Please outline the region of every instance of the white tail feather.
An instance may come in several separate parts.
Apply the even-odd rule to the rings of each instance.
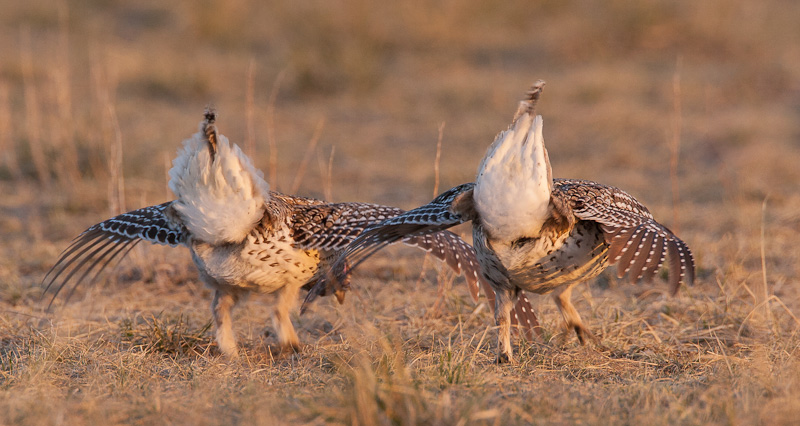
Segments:
[[[218,135],[216,152],[212,159],[206,135],[202,131],[185,141],[169,172],[170,178],[169,186],[178,199],[173,205],[182,218],[185,225],[194,238],[213,244],[242,241],[263,216],[266,202],[269,197],[269,185],[264,179],[262,173],[253,166],[251,161],[237,145],[230,143],[226,137]]]
[[[530,109],[521,113],[508,130],[499,134],[484,158],[479,168],[474,195],[475,204],[485,230],[495,239],[509,241],[522,237],[538,237],[543,224],[549,216],[549,206],[552,183],[549,160],[544,144],[542,129],[543,123],[541,115],[534,117]]]

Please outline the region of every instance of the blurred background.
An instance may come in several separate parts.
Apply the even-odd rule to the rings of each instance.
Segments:
[[[797,276],[795,237],[800,221],[800,4],[791,0],[674,2],[670,1],[409,1],[405,2],[335,1],[43,1],[3,1],[0,28],[0,187],[3,239],[59,244],[108,214],[169,200],[166,172],[181,141],[193,133],[207,104],[218,108],[220,130],[247,150],[275,189],[329,199],[379,202],[409,208],[429,200],[435,191],[472,180],[479,161],[496,134],[508,125],[517,103],[531,82],[541,78],[548,82],[538,111],[544,115],[546,139],[555,176],[590,179],[624,188],[636,196],[693,245],[703,268],[732,268],[730,261],[760,275],[760,230],[764,200],[770,268],[784,277]],[[434,189],[437,142],[441,139],[440,185]]]
[[[68,422],[164,420],[163,413],[173,413],[172,421],[227,424],[236,419],[353,419],[362,413],[402,411],[411,425],[419,411],[432,423],[467,419],[498,420],[510,412],[520,424],[540,417],[553,422],[650,422],[655,414],[664,423],[796,423],[800,370],[797,343],[800,303],[800,2],[789,0],[544,0],[454,0],[375,2],[364,0],[226,1],[0,0],[0,388],[1,422],[38,424]],[[206,351],[213,343],[207,328],[209,292],[199,285],[188,255],[154,248],[138,251],[106,280],[108,290],[93,290],[53,315],[42,313],[40,281],[69,241],[87,227],[117,213],[170,200],[167,171],[182,141],[196,131],[206,105],[217,107],[219,130],[247,151],[275,190],[338,201],[367,201],[413,208],[452,186],[473,180],[480,160],[497,133],[506,128],[528,86],[539,78],[548,82],[538,107],[555,177],[589,179],[623,188],[636,197],[692,247],[699,267],[696,285],[669,299],[663,286],[627,286],[607,274],[576,292],[576,307],[613,350],[604,352],[533,344],[517,368],[494,369],[490,340],[475,341],[492,323],[488,308],[474,307],[460,287],[445,295],[419,290],[422,279],[439,280],[417,257],[376,257],[360,271],[359,285],[366,294],[336,311],[328,304],[296,321],[304,343],[324,343],[296,360],[272,360],[268,305],[256,297],[238,312],[236,324],[253,369],[229,370]],[[557,333],[560,320],[547,296],[532,299],[546,329]],[[163,348],[163,326],[172,329],[200,358]],[[340,360],[365,347],[364,373],[354,373]],[[343,317],[353,314],[356,325],[337,335]],[[464,332],[450,345],[455,323]],[[349,411],[366,400],[370,409]]]

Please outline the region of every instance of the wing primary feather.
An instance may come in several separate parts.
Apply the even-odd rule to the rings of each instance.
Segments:
[[[430,226],[425,226],[420,230],[406,233],[397,231],[406,228],[402,225],[397,225],[381,226],[380,224],[366,230],[361,234],[341,253],[337,262],[346,260],[349,264],[348,272],[352,272],[364,261],[388,245],[404,239],[408,239],[439,231],[440,230]]]
[[[89,274],[94,269],[94,274],[87,284],[90,288],[94,284],[101,272],[122,252],[122,257],[118,258],[121,262],[141,240],[131,240],[114,246],[110,248],[89,265],[79,279],[75,281],[75,285],[71,288],[69,293],[64,300],[66,302],[70,300],[78,287]],[[108,254],[111,254],[99,268],[96,267]]]
[[[527,340],[532,341],[534,340],[534,333],[541,339],[541,328],[531,304],[524,292],[525,291],[521,291],[518,298],[517,303],[514,310],[517,321],[520,326],[522,332]]]
[[[464,221],[460,215],[452,213],[450,209],[453,202],[460,194],[471,190],[475,185],[470,183],[458,186],[446,191],[429,203],[425,205],[385,220],[364,230],[356,239],[352,241],[340,255],[338,259],[345,259],[350,265],[349,271],[353,270],[363,261],[387,245],[403,239],[411,239],[445,230]]]
[[[643,229],[642,227],[638,227],[632,231],[630,235],[626,238],[622,235],[615,238],[620,239],[626,239],[624,247],[621,250],[617,263],[617,277],[621,279],[630,267],[630,264],[633,258],[636,254],[639,246]]]
[[[664,259],[666,247],[665,246],[665,237],[657,233],[652,245],[652,249],[643,273],[642,280],[645,282],[651,282],[657,273],[659,268],[662,264]]]
[[[92,256],[92,263],[87,266],[82,274],[74,283],[71,287],[69,292],[64,299],[65,303],[69,301],[83,281],[95,268],[98,264],[110,254],[112,255],[106,260],[101,268],[96,271],[88,285],[91,285],[105,266],[118,254],[126,248],[131,242],[129,241],[124,243],[111,245],[111,246],[97,256]]]
[[[75,290],[86,278],[91,276],[90,284],[94,282],[111,261],[124,258],[132,248],[142,241],[171,246],[185,244],[186,232],[181,223],[173,218],[169,218],[166,212],[172,202],[167,202],[159,205],[150,206],[120,214],[90,227],[73,240],[70,244],[60,255],[54,266],[47,272],[42,280],[42,298],[49,292],[54,293],[47,307],[49,311],[58,295],[66,288],[70,288],[67,301]]]
[[[448,231],[436,232],[438,233],[403,238],[402,242],[406,244],[419,246],[427,250],[433,255],[445,263],[454,271],[458,274],[463,274],[466,280],[470,294],[475,302],[477,302],[480,290],[479,285],[480,267],[477,263],[474,250],[472,247],[455,234]]]
[[[52,279],[45,289],[46,293],[55,281],[59,278],[61,274],[71,267],[72,268],[55,291],[53,297],[55,298],[70,279],[89,261],[108,246],[115,243],[112,239],[94,239],[94,241],[66,262],[63,267],[58,273],[54,275]],[[78,263],[73,266],[73,262],[78,261]],[[86,254],[88,250],[92,250],[90,253]]]
[[[118,260],[116,267],[118,267],[119,263],[128,255],[133,248],[141,242],[141,240],[134,240],[128,241],[120,245],[118,250],[115,251],[100,267],[96,269],[94,274],[88,283],[89,286],[93,285],[96,281],[100,273],[105,270],[109,263],[114,260],[116,256],[122,253],[122,256]],[[95,264],[91,264],[89,268],[94,269],[96,265],[102,259],[98,259]],[[81,279],[79,282],[83,280]]]
[[[74,258],[65,266],[69,267],[73,261],[80,259],[78,263],[74,265],[55,290],[48,309],[49,309],[55,299],[62,290],[69,282],[75,274],[81,270],[85,264],[94,258],[100,253],[112,250],[116,247],[114,241],[110,239],[106,240],[97,240],[87,248],[94,249],[85,256],[81,255],[82,256]],[[51,284],[55,282],[58,278],[58,274],[54,278]],[[87,275],[85,271],[81,278],[81,279]],[[80,279],[76,281],[80,284]],[[101,258],[106,255],[104,253]]]
[[[684,256],[682,256],[682,266],[686,271],[686,278],[685,282],[687,285],[691,285],[694,283],[695,275],[695,263],[693,253],[685,243],[686,242],[681,241],[680,247],[683,254],[684,252]]]
[[[112,246],[99,256],[95,258],[93,262],[86,269],[79,279],[77,279],[65,299],[65,303],[70,300],[77,288],[92,271],[94,271],[94,273],[87,283],[88,286],[92,286],[96,281],[101,272],[122,252],[122,256],[119,258],[119,262],[127,256],[127,255],[141,240],[136,239],[123,242]],[[98,268],[97,266],[105,257],[105,261]],[[112,255],[106,258],[110,254]]]
[[[645,232],[642,239],[641,239],[634,258],[629,270],[629,276],[631,284],[636,284],[641,278],[643,274],[645,265],[650,257],[653,250],[653,243],[656,233],[654,232]]]
[[[669,282],[672,292],[676,292],[681,283],[687,284],[694,281],[695,265],[692,253],[688,246],[666,227],[656,221],[648,209],[629,194],[619,189],[589,181],[565,179],[554,179],[554,189],[566,195],[576,217],[582,220],[593,221],[601,225],[606,241],[609,245],[608,254],[609,264],[617,263],[617,274],[620,279],[626,272],[630,272],[631,281],[642,280],[651,281],[664,261],[669,257]]]
[[[616,236],[625,228],[617,227],[618,226],[600,225],[603,232],[605,241],[609,244],[611,244]]]
[[[44,291],[46,292],[58,276],[76,260],[79,258],[95,244],[97,244],[102,235],[102,231],[90,228],[72,242],[60,255],[56,263],[48,272],[43,279],[43,283],[47,282],[48,278],[52,278],[46,287]],[[89,247],[85,247],[88,243]],[[81,251],[76,254],[79,249]]]
[[[681,269],[681,261],[678,246],[675,241],[670,241],[667,245],[669,261],[669,283],[672,294],[676,294],[680,285],[682,276]]]
[[[631,232],[631,231],[627,229],[619,229],[619,231],[614,233],[614,236],[611,242],[608,253],[609,261],[611,264],[615,263],[619,260],[621,251],[625,247],[628,240],[625,236]]]
[[[478,275],[473,275],[471,278],[466,275],[468,284],[468,289],[473,302],[477,302],[479,300],[480,288],[479,284],[480,280]]]
[[[350,254],[346,256],[340,256],[339,260],[337,260],[337,265],[340,261],[343,262],[345,258],[350,265],[347,271],[349,273],[356,269],[360,264],[379,251],[396,241],[382,241],[366,246],[359,247]]]

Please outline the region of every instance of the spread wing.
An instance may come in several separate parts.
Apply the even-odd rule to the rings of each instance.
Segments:
[[[601,224],[606,240],[610,244],[608,256],[611,263],[617,263],[617,274],[620,279],[628,272],[632,283],[642,279],[650,282],[664,262],[669,256],[669,282],[673,294],[677,291],[681,283],[690,284],[694,281],[695,267],[693,255],[687,244],[676,236],[666,227],[656,222],[648,209],[627,193],[619,189],[589,181],[558,179],[554,179],[554,191],[559,191],[565,195],[576,217],[582,220],[589,220]]]
[[[91,281],[113,260],[121,255],[120,260],[139,242],[146,241],[157,244],[175,246],[183,244],[187,233],[182,227],[170,221],[165,213],[172,202],[168,202],[159,205],[146,207],[119,215],[92,226],[77,237],[65,251],[61,253],[58,260],[45,276],[42,283],[46,292],[54,287],[52,303],[63,288],[74,279],[75,284],[66,299],[71,296],[78,284],[94,271]]]
[[[343,249],[368,227],[384,220],[402,214],[403,210],[392,207],[363,203],[332,203],[328,204],[295,205],[292,220],[293,235],[295,243],[298,247],[321,250],[336,251]]]
[[[365,230],[388,219],[404,214],[404,210],[393,207],[363,203],[333,203],[328,204],[296,206],[293,216],[293,227],[295,244],[300,247],[336,252],[343,250],[350,244]],[[455,234],[445,231],[422,235],[402,236],[386,244],[399,241],[409,245],[419,247],[444,262],[458,274],[464,274],[473,297],[477,299],[479,275],[479,267],[472,247]],[[365,259],[356,260],[346,259],[347,268],[342,261],[337,270],[342,274],[351,271]]]
[[[372,223],[370,227],[353,239],[340,257],[355,267],[387,245],[401,240],[429,234],[434,234],[464,222],[467,220],[462,214],[452,212],[452,203],[460,195],[472,190],[475,184],[464,184],[446,191],[431,202],[427,204],[409,211],[396,210],[395,214],[378,223]]]
[[[462,271],[467,278],[472,296],[476,301],[481,284],[494,310],[494,292],[490,285],[482,276],[473,248],[456,235],[445,230],[471,219],[467,215],[453,211],[453,204],[463,195],[472,191],[474,183],[467,183],[448,190],[426,205],[405,212],[397,208],[384,214],[385,218],[380,223],[372,222],[356,233],[334,239],[337,243],[346,240],[348,244],[329,272],[335,276],[320,279],[309,292],[303,304],[301,311],[318,296],[327,293],[330,285],[339,286],[347,281],[347,274],[368,258],[386,246],[398,241],[417,246],[430,252],[453,268],[457,273]],[[533,338],[532,332],[539,329],[538,321],[527,298],[523,292],[520,296],[511,321],[521,326],[523,331],[529,339]],[[331,224],[329,229],[337,229],[337,225]],[[335,249],[344,248],[340,244]]]
[[[369,257],[388,245],[401,240],[412,238],[424,245],[430,245],[433,241],[421,237],[439,232],[462,222],[460,215],[452,214],[450,210],[453,199],[466,190],[460,187],[456,187],[444,193],[428,204],[406,212],[399,209],[394,209],[391,215],[369,224],[347,238],[346,245],[341,246],[344,250],[333,266],[332,271],[336,271],[335,276],[320,280],[311,290],[303,303],[303,308],[318,296],[326,293],[329,285],[340,286],[346,282],[349,270],[356,267]],[[334,220],[327,228],[333,229],[337,228]],[[475,258],[474,252],[470,246],[471,258]],[[296,238],[296,241],[303,241],[303,238]],[[346,238],[338,237],[337,242]],[[440,249],[447,245],[438,245]],[[477,266],[477,260],[471,263]],[[350,264],[350,268],[341,266]]]

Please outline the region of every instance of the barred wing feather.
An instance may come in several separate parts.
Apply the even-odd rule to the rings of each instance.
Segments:
[[[668,257],[669,281],[672,294],[676,293],[681,283],[689,285],[694,281],[695,266],[693,254],[687,245],[666,227],[655,221],[651,213],[633,197],[620,189],[588,181],[559,179],[554,179],[554,189],[566,195],[575,216],[582,220],[590,220],[600,224],[604,232],[606,240],[610,245],[608,256],[611,263],[617,263],[617,274],[620,279],[628,272],[632,284],[640,280],[650,281]]]
[[[429,203],[420,207],[407,211],[385,220],[368,228],[351,243],[340,257],[346,259],[354,267],[387,245],[401,240],[434,233],[445,230],[466,221],[461,215],[451,211],[452,203],[459,195],[472,189],[475,184],[464,184],[446,191]]]
[[[55,286],[50,304],[68,283],[75,278],[75,284],[66,298],[69,299],[77,286],[81,282],[93,272],[91,283],[110,262],[121,255],[120,260],[139,242],[144,241],[163,245],[176,246],[184,243],[186,233],[181,226],[170,221],[165,212],[172,202],[168,202],[159,205],[146,207],[119,215],[90,227],[75,239],[68,248],[63,251],[56,263],[49,271],[42,281],[46,292]]]
[[[331,277],[334,285],[346,281],[346,275],[368,258],[388,245],[399,241],[422,248],[448,264],[457,273],[463,272],[468,282],[471,296],[477,301],[480,284],[488,298],[490,306],[494,309],[494,291],[489,283],[483,278],[473,248],[456,235],[445,230],[466,221],[461,215],[452,211],[453,201],[460,195],[474,188],[473,182],[452,188],[425,205],[406,212],[395,208],[395,215],[368,227],[351,240],[330,270],[335,276]],[[513,324],[519,324],[528,339],[533,339],[533,331],[539,332],[539,324],[531,305],[525,294],[521,293],[512,318]],[[320,279],[310,291],[303,303],[303,309],[317,297],[327,292],[327,288],[331,283],[326,279]],[[341,267],[348,263],[349,268]]]
[[[299,247],[333,251],[343,250],[356,240],[362,232],[379,223],[396,218],[407,213],[402,209],[366,203],[337,203],[321,205],[298,206],[294,218],[294,239]],[[354,255],[338,263],[347,262],[349,266],[334,268],[341,273],[350,272],[364,260],[388,244],[399,241],[411,246],[419,247],[444,262],[458,274],[464,273],[471,293],[476,300],[478,295],[479,268],[472,247],[452,232],[434,232],[429,234],[412,235],[400,234],[375,246],[364,247],[369,251],[362,256]]]

